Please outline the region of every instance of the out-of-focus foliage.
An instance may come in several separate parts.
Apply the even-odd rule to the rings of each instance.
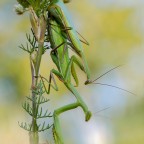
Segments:
[[[138,143],[142,144],[144,141],[144,133],[143,135],[144,129],[144,124],[143,126],[144,116],[143,112],[144,108],[144,102],[142,98],[141,101],[138,102],[131,106],[129,106],[126,108],[124,113],[117,118],[116,122],[115,126],[116,125],[115,137],[116,140],[115,143],[120,144],[133,144]]]
[[[10,1],[8,0],[1,0],[0,3],[1,6],[4,5]]]
[[[142,38],[143,38],[140,32],[140,28],[136,27],[136,23],[134,19],[134,14],[135,16],[136,9],[132,7],[126,8],[116,8],[112,6],[107,8],[100,8],[88,1],[77,1],[79,2],[71,3],[71,4],[69,8],[73,7],[73,10],[70,9],[72,14],[73,13],[77,16],[73,18],[77,20],[80,19],[79,23],[75,23],[82,33],[87,38],[90,43],[90,47],[86,48],[85,50],[90,59],[88,59],[90,62],[91,68],[97,68],[97,65],[109,64],[111,63],[116,65],[118,63],[124,63],[132,49],[133,48],[142,43]],[[83,5],[80,8],[79,5]],[[95,62],[94,60],[95,57]]]

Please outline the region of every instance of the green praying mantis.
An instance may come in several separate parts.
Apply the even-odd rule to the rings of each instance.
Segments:
[[[56,144],[64,144],[64,143],[60,127],[59,119],[59,115],[67,111],[74,109],[78,107],[81,107],[84,112],[85,116],[85,121],[87,121],[91,118],[92,114],[71,81],[71,76],[73,77],[77,87],[78,85],[78,79],[77,74],[75,68],[75,64],[86,74],[87,78],[87,79],[84,84],[90,84],[96,82],[90,80],[90,73],[88,65],[84,54],[82,44],[81,46],[81,41],[78,36],[78,34],[74,28],[72,23],[68,12],[64,4],[65,3],[69,2],[69,0],[50,0],[50,4],[48,7],[47,27],[47,31],[51,49],[50,55],[53,61],[57,68],[57,70],[53,68],[50,72],[49,80],[41,76],[40,77],[44,86],[45,91],[49,94],[50,93],[50,89],[51,87],[57,91],[58,89],[56,82],[54,78],[54,75],[72,92],[76,99],[76,102],[61,107],[55,110],[53,116],[54,120],[53,133],[55,141]],[[69,49],[72,49],[76,54],[82,61],[82,63],[75,55],[69,56]],[[48,83],[48,90],[46,87],[44,83],[46,80]],[[52,80],[54,84],[53,86],[52,84]],[[113,86],[113,87],[118,88],[118,87]],[[109,72],[114,69],[111,69]],[[99,83],[94,83],[97,84]],[[111,85],[106,85],[109,86]]]
[[[82,108],[85,114],[85,120],[88,121],[92,115],[87,106],[74,86],[71,82],[71,74],[76,82],[76,86],[78,86],[78,80],[74,65],[75,64],[77,64],[79,68],[87,74],[87,76],[88,80],[90,76],[88,66],[83,53],[79,38],[78,38],[77,34],[73,29],[67,30],[67,28],[71,27],[70,23],[68,22],[64,14],[63,15],[63,10],[61,7],[54,5],[57,3],[52,3],[52,5],[48,9],[49,11],[47,23],[48,26],[47,29],[52,50],[51,51],[50,55],[58,70],[52,69],[50,72],[49,82],[43,77],[41,77],[43,83],[44,83],[44,79],[49,83],[48,90],[46,90],[45,84],[44,86],[47,93],[50,93],[50,89],[51,85],[55,90],[58,90],[54,77],[54,75],[58,77],[59,80],[63,82],[66,87],[73,93],[76,99],[76,102],[69,104],[58,109],[54,111],[53,118],[54,116],[54,127],[53,129],[55,141],[58,144],[64,144],[64,143],[60,129],[60,126],[58,116],[62,113],[66,111],[80,107]],[[84,61],[84,67],[81,63],[77,58],[77,57],[73,55],[73,56],[69,57],[69,52],[68,50],[70,46]],[[54,85],[54,87],[51,83],[53,79]],[[55,17],[56,12],[58,15]],[[65,22],[67,21],[67,25]],[[57,13],[60,12],[61,14]]]
[[[83,49],[81,42],[88,44],[86,40],[75,30],[67,9],[64,3],[70,2],[70,0],[17,0],[23,7],[17,7],[16,10],[17,14],[22,14],[26,11],[30,11],[30,18],[32,29],[32,33],[34,38],[31,42],[31,39],[28,40],[32,46],[29,51],[29,47],[24,48],[22,44],[22,49],[30,53],[31,66],[32,76],[32,95],[33,99],[32,100],[33,110],[34,117],[33,115],[32,124],[33,132],[38,132],[38,127],[37,122],[35,116],[36,105],[35,100],[35,94],[38,87],[37,83],[39,76],[39,70],[42,56],[49,47],[46,46],[45,43],[49,42],[51,50],[50,55],[53,61],[57,68],[58,69],[52,69],[50,72],[49,80],[48,80],[40,75],[41,81],[46,93],[50,93],[51,87],[57,91],[58,89],[56,82],[54,78],[54,75],[61,81],[76,98],[76,102],[66,105],[54,110],[53,116],[54,120],[53,129],[53,135],[55,140],[55,144],[64,144],[64,142],[61,131],[59,119],[59,115],[65,112],[76,108],[81,107],[85,115],[85,121],[89,121],[92,115],[91,111],[90,111],[78,92],[75,87],[79,85],[79,81],[76,73],[75,64],[85,73],[87,78],[84,84],[97,84],[109,86],[123,90],[132,94],[134,94],[128,91],[118,87],[106,84],[98,83],[94,82],[106,74],[113,70],[117,68],[116,67],[108,71],[100,76],[96,79],[92,81],[90,78],[90,73],[88,65],[84,54]],[[69,56],[69,49],[71,49],[76,55]],[[48,90],[44,83],[45,81],[48,82]],[[74,85],[71,80],[72,76],[76,84]],[[85,41],[80,40],[78,35],[80,35]],[[35,133],[31,136],[35,137]],[[43,130],[44,124],[41,131]]]
[[[48,91],[45,85],[44,86],[45,90],[49,95],[51,86],[53,89],[58,90],[54,77],[54,75],[57,76],[60,81],[72,92],[76,99],[76,102],[63,106],[62,107],[55,110],[53,116],[54,120],[53,135],[54,133],[55,143],[58,144],[64,144],[60,128],[60,125],[58,116],[62,113],[72,109],[74,109],[78,107],[81,107],[85,114],[85,121],[88,121],[91,117],[92,113],[89,110],[87,106],[74,86],[71,81],[71,77],[72,75],[75,81],[77,87],[78,85],[78,78],[75,69],[75,64],[84,72],[85,72],[87,76],[87,81],[84,83],[86,84],[91,81],[90,80],[90,74],[86,59],[85,58],[82,46],[77,33],[73,28],[73,25],[68,14],[68,12],[63,2],[69,2],[68,0],[66,1],[56,0],[52,0],[50,5],[48,9],[47,30],[49,38],[51,48],[52,48],[50,55],[58,70],[54,69],[53,68],[50,72],[50,73],[49,81],[40,75],[43,85],[45,80],[49,83],[48,87]],[[70,48],[82,59],[83,63],[74,55],[70,57],[69,54],[69,48]],[[53,80],[54,85],[50,84]]]

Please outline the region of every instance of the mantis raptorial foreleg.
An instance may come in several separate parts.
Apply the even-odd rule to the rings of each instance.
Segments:
[[[79,68],[83,71],[84,71],[84,68],[80,61],[76,58],[77,57],[73,55],[71,58],[66,70],[65,76],[64,77],[67,82],[69,75],[71,75],[72,72],[72,75],[76,83],[76,85],[77,87],[79,83],[78,80],[77,75],[74,68],[74,63],[78,65]]]

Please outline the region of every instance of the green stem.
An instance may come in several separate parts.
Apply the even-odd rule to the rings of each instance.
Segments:
[[[38,44],[38,53],[36,62],[35,73],[37,77],[39,73],[40,63],[41,65],[41,60],[43,52],[43,44],[44,43],[40,42]],[[36,82],[37,84],[37,80],[38,80],[36,77]]]
[[[29,134],[29,138],[30,144],[39,144],[39,137],[38,132],[30,132]]]
[[[40,66],[43,52],[44,38],[46,30],[46,23],[43,17],[41,19],[40,31],[41,30],[40,36],[38,40],[38,51],[36,59],[36,63],[34,66],[31,62],[32,79],[32,100],[33,98],[32,107],[33,111],[32,124],[32,131],[33,131],[30,135],[30,144],[38,144],[39,142],[38,127],[36,118],[37,116],[37,110],[36,99],[36,95],[34,91],[37,89],[38,78]]]
[[[36,93],[35,95],[34,90],[36,90],[37,80],[34,76],[35,72],[34,74],[34,69],[32,69],[32,101],[33,99],[32,104],[33,115],[32,120],[32,132],[29,133],[29,138],[30,144],[38,144],[39,142],[38,127],[36,119],[37,114],[36,113]]]

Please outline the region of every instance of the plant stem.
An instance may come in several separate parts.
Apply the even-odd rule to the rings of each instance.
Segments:
[[[37,130],[38,130],[38,127],[36,119],[36,93],[34,91],[36,90],[37,82],[37,78],[35,76],[35,71],[33,66],[32,68],[32,63],[31,61],[31,66],[32,80],[32,87],[31,85],[32,93],[32,111],[33,109],[32,113],[33,111],[32,124],[32,132],[29,133],[29,138],[30,144],[38,144],[39,142],[39,138]]]
[[[34,91],[38,90],[37,89],[38,78],[40,66],[43,52],[44,38],[46,30],[46,23],[43,17],[42,20],[40,27],[41,25],[40,30],[41,30],[40,37],[38,40],[38,51],[36,59],[36,64],[32,64],[34,63],[31,61],[31,65],[32,81],[32,107],[33,111],[32,124],[32,133],[30,133],[30,144],[38,144],[39,142],[38,127],[36,119],[37,115],[37,111],[36,98],[36,93]]]

